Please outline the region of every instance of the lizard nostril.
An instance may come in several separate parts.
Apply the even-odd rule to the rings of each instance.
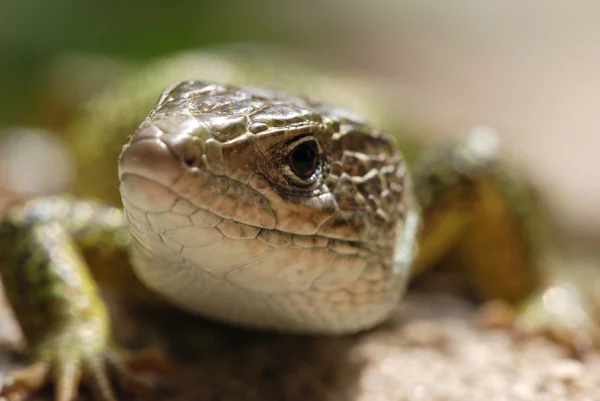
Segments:
[[[195,167],[196,166],[198,161],[198,157],[197,156],[192,154],[187,154],[189,155],[184,155],[182,159],[185,165],[189,168]]]
[[[193,136],[186,134],[179,134],[177,135],[164,135],[161,139],[173,153],[174,156],[179,160],[181,164],[187,168],[205,168],[202,158],[202,156],[205,152],[204,144],[202,140]]]

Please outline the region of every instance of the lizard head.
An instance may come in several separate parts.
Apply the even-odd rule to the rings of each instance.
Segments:
[[[191,81],[173,85],[163,93],[157,104],[122,151],[119,167],[120,191],[135,243],[133,258],[137,272],[146,283],[189,309],[250,325],[277,327],[288,313],[283,307],[278,318],[273,318],[264,304],[279,298],[288,302],[295,297],[310,312],[310,296],[331,296],[332,300],[320,303],[325,309],[333,308],[335,304],[363,306],[364,301],[353,300],[353,292],[366,291],[372,293],[370,305],[394,303],[399,295],[396,273],[392,267],[397,236],[402,233],[409,210],[411,193],[405,164],[393,141],[358,117],[344,110],[280,92]],[[353,326],[364,326],[367,320],[382,319],[385,306],[375,313],[367,307],[363,318],[339,323],[341,330]],[[228,310],[237,296],[241,317],[235,319]],[[384,290],[395,286],[395,292]]]

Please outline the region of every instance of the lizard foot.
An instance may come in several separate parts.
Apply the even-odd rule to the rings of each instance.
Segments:
[[[94,399],[100,401],[117,401],[112,382],[113,380],[121,390],[148,398],[155,398],[161,386],[157,382],[142,374],[148,372],[166,374],[172,370],[172,365],[170,359],[160,351],[149,351],[131,352],[113,349],[109,349],[103,353],[94,355],[74,356],[61,354],[49,362],[45,361],[38,361],[24,368],[11,372],[0,384],[0,400],[23,400],[29,395],[40,390],[50,382],[54,382],[54,401],[71,401],[76,398],[79,385],[82,380],[91,391]]]
[[[537,335],[546,335],[559,343],[567,346],[574,356],[581,356],[592,350],[600,347],[600,325],[595,316],[592,299],[583,294],[572,284],[568,282],[564,282],[546,288],[534,294],[524,302],[517,314],[514,326],[514,330],[519,338],[527,338]]]
[[[567,348],[573,356],[580,357],[592,350],[600,348],[600,323],[596,320],[592,300],[579,291],[572,283],[562,282],[542,289],[534,293],[516,308],[506,302],[497,300],[488,302],[480,309],[477,319],[480,326],[484,328],[497,328],[511,330],[514,334],[517,340],[525,340],[540,336],[545,336]]]

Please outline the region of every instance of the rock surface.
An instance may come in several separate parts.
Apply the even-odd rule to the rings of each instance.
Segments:
[[[583,361],[571,360],[560,347],[541,339],[518,344],[504,331],[484,331],[476,327],[473,307],[462,301],[445,295],[411,294],[388,323],[368,333],[345,337],[313,338],[247,332],[220,326],[176,313],[163,316],[117,307],[112,308],[118,342],[131,347],[160,346],[167,349],[176,357],[179,367],[171,379],[178,389],[164,400],[291,400],[342,401],[417,400],[446,401],[483,400],[487,401],[522,400],[550,401],[557,400],[600,400],[600,355],[591,355]],[[19,353],[19,333],[5,302],[0,307],[0,371],[3,375],[9,368],[23,364],[25,359]],[[51,400],[48,392],[34,399]]]

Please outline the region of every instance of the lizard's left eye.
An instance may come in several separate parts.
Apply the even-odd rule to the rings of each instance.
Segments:
[[[316,185],[320,182],[320,172],[322,161],[321,149],[318,141],[313,136],[306,136],[295,140],[287,144],[282,152],[282,171],[287,181],[300,189],[309,189]]]
[[[289,164],[292,170],[297,176],[299,178],[303,180],[308,180],[316,173],[318,165],[318,145],[316,140],[310,140],[302,142],[292,149],[289,155]]]

